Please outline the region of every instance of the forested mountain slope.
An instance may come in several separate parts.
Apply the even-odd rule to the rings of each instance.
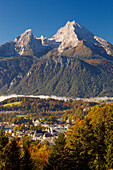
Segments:
[[[22,34],[16,38],[14,42],[9,42],[4,44],[0,46],[0,95],[16,93],[17,94],[52,95],[72,97],[82,97],[107,96],[113,96],[113,90],[112,92],[113,82],[113,45],[103,39],[96,36],[85,28],[74,21],[72,22],[68,22],[64,27],[60,28],[56,34],[52,38],[48,39],[42,36],[39,38],[35,38],[31,30],[27,30]]]

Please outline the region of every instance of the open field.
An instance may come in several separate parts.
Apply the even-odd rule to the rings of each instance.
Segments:
[[[12,102],[14,103],[9,103],[4,105],[4,107],[16,105],[21,105],[22,102]]]
[[[28,117],[25,115],[17,115],[17,117]]]

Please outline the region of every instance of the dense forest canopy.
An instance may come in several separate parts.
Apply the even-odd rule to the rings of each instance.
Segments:
[[[63,117],[67,117],[67,115],[71,113],[75,110],[80,107],[93,107],[91,106],[98,104],[94,102],[86,102],[81,100],[75,101],[77,100],[71,100],[71,99],[66,101],[62,100],[49,99],[45,99],[26,97],[15,97],[17,98],[12,98],[4,100],[5,101],[0,102],[0,119],[5,121],[14,120],[13,117],[20,119],[19,115],[24,116],[25,116],[29,119],[34,119],[42,117],[48,118],[50,116],[54,116],[57,118]]]

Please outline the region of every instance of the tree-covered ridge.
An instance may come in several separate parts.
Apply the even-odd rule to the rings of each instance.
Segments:
[[[44,99],[28,97],[16,97],[18,98],[14,98],[8,99],[4,101],[0,102],[0,110],[3,111],[16,111],[20,110],[23,111],[32,112],[30,113],[36,112],[36,113],[40,111],[57,111],[61,110],[59,111],[70,109],[72,108],[72,102],[70,101],[59,100],[51,99]]]
[[[92,119],[92,123],[99,122],[101,120],[105,121],[110,122],[112,123],[113,119],[113,103],[107,104],[103,103],[105,104],[97,105],[91,109],[91,110],[87,115],[87,117]]]
[[[4,121],[12,123],[16,123],[18,124],[23,123],[32,122],[32,119],[44,118],[44,120],[47,120],[50,116],[50,119],[54,119],[54,121],[58,118],[62,116],[64,113],[65,112],[71,113],[71,108],[72,110],[74,106],[72,101],[57,100],[51,99],[45,99],[26,97],[18,97],[16,98],[11,98],[4,101],[0,102],[0,120],[4,122]],[[26,118],[26,119],[24,118],[25,116]]]
[[[48,99],[44,99],[28,97],[17,97],[13,98],[7,99],[1,102],[0,103],[0,120],[3,121],[7,121],[13,123],[21,123],[29,121],[33,119],[42,118],[42,117],[48,121],[50,116],[52,120],[54,117],[54,120],[62,117],[64,119],[62,120],[66,120],[69,116],[70,119],[77,119],[80,115],[78,114],[75,115],[77,116],[74,116],[74,112],[76,111],[76,113],[79,112],[80,108],[89,107],[91,107],[97,104],[98,103],[92,102],[87,102],[80,100],[68,100],[66,101],[62,100]],[[26,117],[26,120],[23,118]],[[80,116],[84,117],[83,116],[83,115]]]
[[[108,96],[112,96],[113,74],[113,63],[112,58],[106,58],[96,55],[92,55],[90,59],[87,55],[83,58],[80,56],[72,55],[70,56],[66,53],[59,56],[55,51],[51,51],[43,56],[39,58],[35,56],[22,56],[4,57],[0,57],[0,95],[6,94],[10,94],[14,93],[19,94],[52,95],[61,96],[74,97],[85,97],[104,96],[104,95]]]

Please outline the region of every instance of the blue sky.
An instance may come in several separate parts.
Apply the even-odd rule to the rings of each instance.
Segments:
[[[68,20],[72,21],[73,20],[84,26],[96,35],[101,37],[113,44],[113,0],[0,0],[0,44],[2,44],[8,41],[13,40],[14,40],[16,36],[20,35],[22,33],[27,29],[31,28],[35,36],[39,37],[42,35],[46,36],[47,38],[51,37],[56,33],[59,28],[65,25]]]

